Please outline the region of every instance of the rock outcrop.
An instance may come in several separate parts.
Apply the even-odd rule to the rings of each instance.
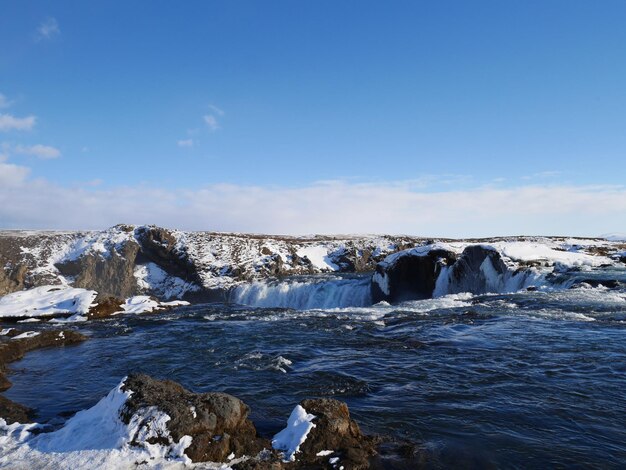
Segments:
[[[298,456],[299,465],[305,467],[319,465],[322,469],[332,458],[336,468],[342,466],[347,470],[369,469],[369,459],[376,454],[376,439],[363,434],[355,421],[351,419],[348,407],[345,403],[334,399],[306,399],[299,404],[309,413],[315,416],[314,425],[300,449]],[[322,452],[332,450],[330,454]]]
[[[130,374],[125,382],[124,389],[132,391],[132,395],[127,401],[122,414],[122,420],[128,424],[133,416],[152,406],[167,414],[170,418],[166,425],[170,435],[176,443],[185,436],[190,436],[193,440],[184,452],[193,462],[211,461],[216,462],[226,462],[231,454],[236,458],[245,455],[256,456],[262,449],[271,447],[269,441],[258,437],[254,426],[248,418],[249,407],[239,399],[224,393],[192,393],[174,381],[154,379],[144,374]]]
[[[466,292],[478,294],[516,291],[528,287],[535,273],[531,267],[522,268],[509,266],[504,260],[499,251],[490,246],[477,244],[466,246],[460,254],[439,245],[422,246],[392,255],[377,265],[376,272],[372,279],[372,295],[374,302],[384,301],[393,302],[427,299],[433,296]]]
[[[372,296],[374,303],[382,301],[397,302],[431,298],[438,278],[443,268],[455,262],[458,256],[453,251],[434,245],[404,251],[391,256],[377,265],[375,274],[372,279]]]

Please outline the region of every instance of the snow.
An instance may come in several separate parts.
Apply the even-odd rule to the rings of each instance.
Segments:
[[[544,243],[530,242],[500,242],[492,244],[502,255],[509,258],[514,261],[542,261],[551,264],[559,263],[568,267],[585,266],[598,266],[612,262],[609,258],[602,256],[595,256],[583,253],[572,251],[563,251],[557,247],[548,245]]]
[[[37,318],[31,317],[33,318],[28,318],[16,321],[18,322],[16,323],[33,323],[42,321],[38,318]]]
[[[143,295],[139,295],[126,299],[125,303],[121,307],[125,313],[130,313],[137,314],[142,313],[151,312],[159,308],[159,302],[149,296]]]
[[[187,292],[197,291],[200,287],[178,277],[169,275],[155,263],[149,263],[142,265],[137,265],[134,270],[134,277],[136,278],[138,287],[145,293],[151,293],[161,298],[167,299],[176,298],[180,298]]]
[[[95,291],[78,288],[74,288],[62,286],[43,286],[27,290],[12,293],[0,298],[0,317],[35,317],[50,316],[58,314],[87,314],[97,294]]]
[[[284,461],[295,461],[295,455],[299,450],[300,446],[304,443],[309,433],[315,426],[312,421],[317,417],[308,413],[301,405],[297,405],[289,416],[286,428],[275,435],[272,441],[272,446],[278,450],[284,451]]]
[[[191,460],[183,453],[193,440],[190,436],[183,436],[178,442],[174,442],[166,426],[170,419],[168,415],[152,407],[141,409],[132,417],[128,425],[121,420],[120,415],[128,398],[133,391],[122,390],[124,379],[122,382],[91,408],[79,412],[67,421],[60,429],[50,432],[39,432],[46,428],[38,424],[7,424],[5,420],[0,419],[0,467],[6,467],[23,469],[38,468],[79,469],[124,469],[137,468],[137,463],[142,462],[141,467],[172,468],[181,468],[189,466]],[[168,444],[150,444],[147,440],[157,437]],[[223,465],[207,466],[203,468],[229,468]]]
[[[317,453],[316,456],[325,456],[333,454],[335,452],[332,450],[322,450]]]
[[[608,234],[605,234],[600,237],[602,238],[609,241],[626,241],[626,233],[612,233]]]
[[[39,333],[41,332],[30,331],[28,331],[15,336],[10,339],[15,340],[29,338],[35,337],[41,334]]]
[[[185,301],[179,301],[161,302],[147,295],[140,295],[138,296],[134,296],[126,299],[125,303],[121,305],[122,312],[134,314],[147,313],[162,309],[169,307],[182,306],[189,305],[189,302]]]
[[[322,271],[336,271],[340,269],[329,257],[329,247],[319,246],[311,246],[303,247],[296,251],[297,255],[303,258],[305,257],[309,259],[314,267]]]

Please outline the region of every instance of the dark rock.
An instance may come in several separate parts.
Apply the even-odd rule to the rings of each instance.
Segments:
[[[128,424],[133,415],[148,407],[156,407],[170,416],[167,427],[173,440],[177,442],[185,435],[192,436],[192,443],[184,452],[194,462],[212,461],[224,463],[232,452],[237,458],[246,455],[256,455],[264,448],[270,448],[270,441],[258,437],[254,426],[248,418],[249,408],[239,399],[224,393],[192,393],[174,381],[154,379],[144,374],[130,374],[126,380],[124,388],[134,392],[126,403],[122,418]]]
[[[578,279],[572,286],[572,288],[577,288],[581,286],[581,284],[585,284],[589,286],[594,288],[601,287],[605,287],[611,289],[620,288],[621,284],[618,280],[610,279],[606,280],[598,279]]]
[[[4,418],[8,425],[16,422],[21,423],[28,423],[32,421],[33,410],[25,406],[8,399],[0,394],[0,418]]]
[[[105,258],[96,254],[87,254],[76,259],[55,265],[62,275],[74,277],[73,287],[79,287],[97,291],[103,297],[110,297],[124,298],[131,297],[137,293],[137,283],[134,275],[135,261],[139,251],[139,245],[134,242],[128,242],[121,245],[119,253],[116,249]]]
[[[124,300],[111,296],[102,298],[101,299],[99,295],[96,301],[96,305],[90,308],[87,314],[88,319],[95,319],[106,318],[110,316],[114,313],[118,312],[122,310],[122,304],[124,304]]]
[[[456,259],[456,254],[450,251],[439,249],[433,249],[423,254],[415,253],[410,250],[400,255],[390,263],[383,262],[378,264],[372,284],[372,296],[374,303],[382,301],[395,302],[426,299],[432,297],[436,282],[442,267],[453,263]],[[376,281],[376,275],[385,277],[390,292],[384,292]]]
[[[177,244],[177,240],[171,232],[163,228],[151,226],[149,227],[140,227],[136,229],[135,236],[140,245],[140,251],[137,262],[142,263],[146,261],[152,262],[156,264],[167,273],[180,278],[188,282],[201,285],[201,280],[196,268],[184,251],[179,251]]]
[[[325,468],[328,461],[329,456],[319,457],[317,453],[324,450],[334,450],[333,457],[339,457],[338,466],[343,466],[346,470],[355,469],[364,469],[369,468],[369,458],[375,454],[376,440],[362,433],[357,423],[351,419],[347,405],[337,400],[324,398],[326,399],[311,399],[303,400],[300,404],[306,411],[316,417],[313,421],[315,427],[311,429],[305,441],[300,447],[300,451],[297,455],[298,462],[305,468],[309,465],[314,463],[321,466],[309,468]]]
[[[494,271],[497,275],[503,275],[508,272],[508,268],[501,258],[500,254],[493,248],[481,245],[472,245],[465,248],[462,254],[452,266],[450,273],[451,284],[450,289],[450,293],[468,292],[475,294],[481,294],[489,292],[489,280],[481,268],[488,259]]]
[[[0,296],[16,291],[24,289],[26,282],[28,271],[28,266],[24,264],[19,264],[15,265],[10,262],[6,264],[4,269],[0,269]]]

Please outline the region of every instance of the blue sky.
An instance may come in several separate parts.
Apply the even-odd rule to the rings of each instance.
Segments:
[[[626,230],[626,4],[622,1],[323,1],[57,2],[1,0],[0,5],[0,178],[1,228],[101,228],[116,222],[151,223],[195,229],[290,232],[385,231],[454,236],[525,233],[593,234]],[[526,204],[504,212],[502,195]],[[108,206],[129,204],[120,195],[133,198],[134,209]],[[452,222],[448,214],[458,211],[461,198],[465,207]],[[498,205],[503,215],[489,218]],[[376,207],[363,203],[376,197]]]

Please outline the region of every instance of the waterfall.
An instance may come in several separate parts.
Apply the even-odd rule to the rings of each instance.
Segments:
[[[442,267],[441,271],[436,281],[433,297],[440,297],[445,295],[465,292],[469,292],[474,294],[497,293],[510,293],[522,290],[532,285],[542,284],[545,282],[544,277],[536,271],[532,270],[523,270],[515,271],[508,269],[503,272],[498,271],[494,266],[492,260],[487,256],[481,264],[477,271],[470,271],[460,278],[455,278],[453,268],[448,266]]]
[[[229,298],[231,302],[249,306],[271,308],[289,308],[301,310],[314,309],[324,309],[368,306],[372,304],[370,288],[370,276],[351,277],[329,276],[321,276],[317,276],[292,278],[280,280],[271,280],[257,281],[240,285],[231,291]]]

